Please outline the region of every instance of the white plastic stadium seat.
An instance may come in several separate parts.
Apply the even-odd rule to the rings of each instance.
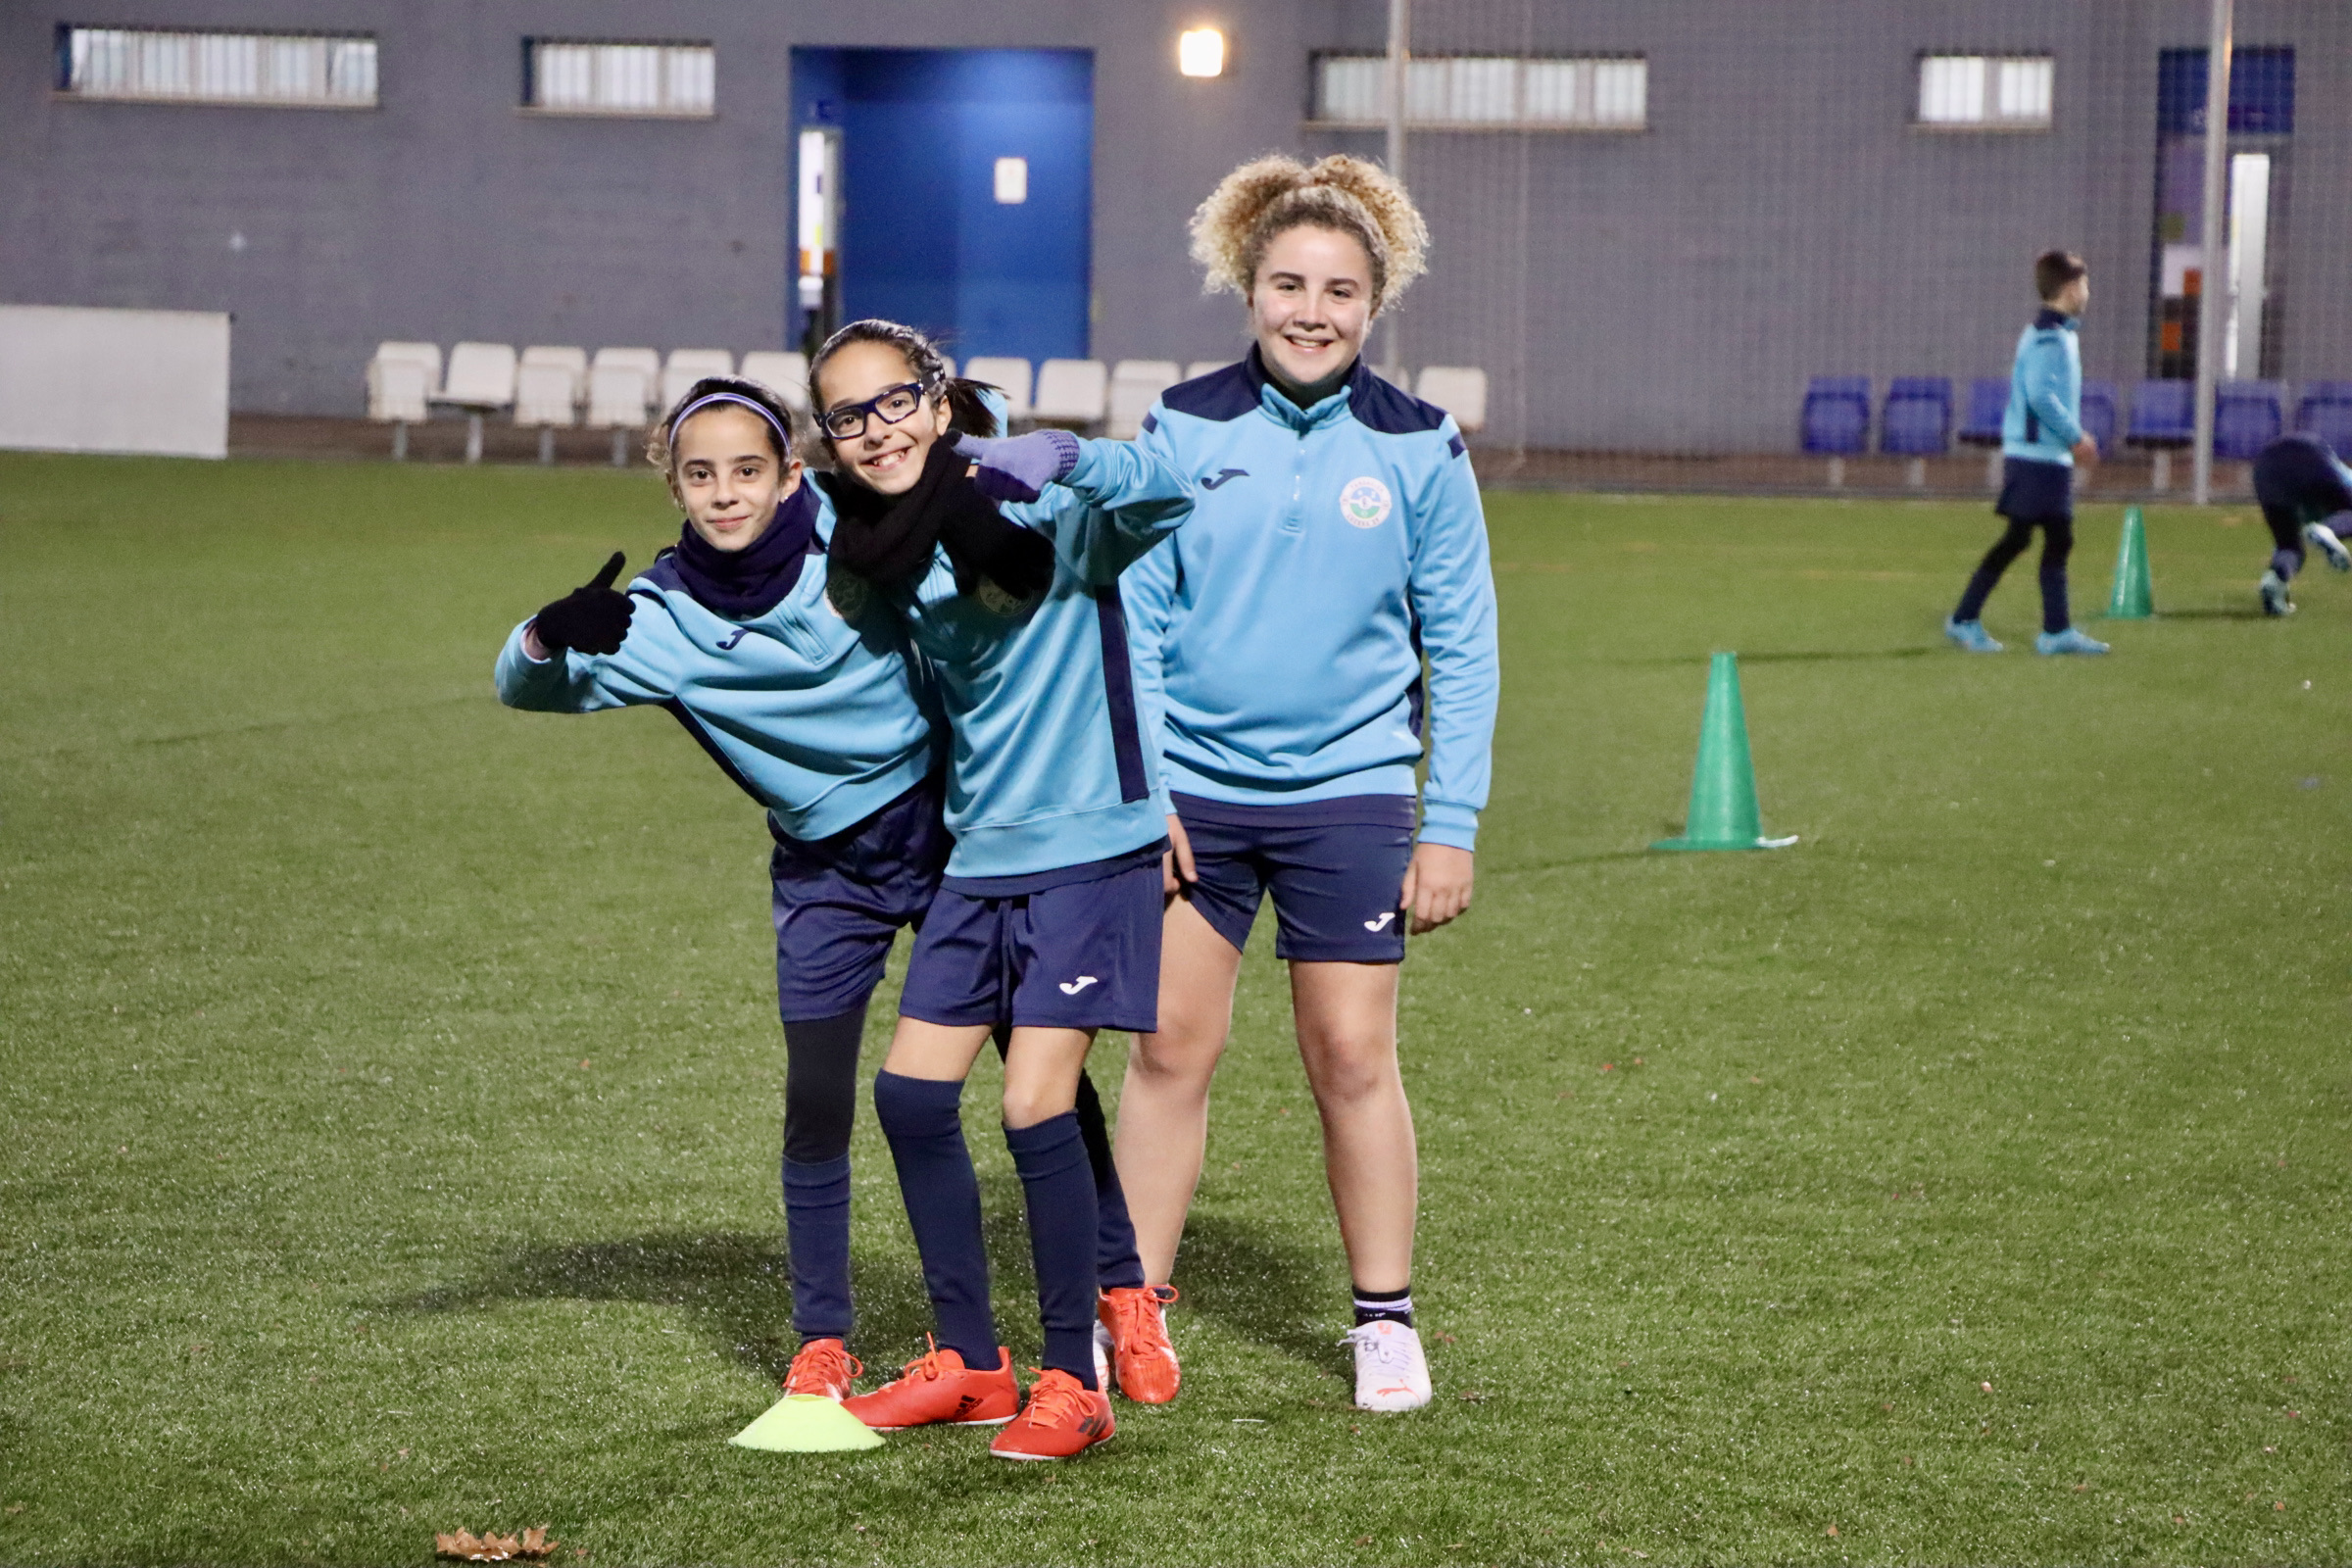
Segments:
[[[588,374],[588,405],[586,422],[592,428],[610,428],[612,433],[612,463],[615,467],[627,465],[627,433],[650,422],[649,407],[660,376],[660,356],[650,348],[609,347],[597,350]]]
[[[523,348],[519,358],[518,367],[546,366],[560,368],[571,374],[573,386],[573,400],[576,404],[583,394],[588,364],[587,352],[581,347],[537,345]]]
[[[1188,380],[1196,379],[1223,368],[1234,361],[1207,360],[1191,362],[1185,366],[1183,379]]]
[[[423,403],[439,391],[443,358],[438,344],[425,342],[381,341],[367,368],[369,418],[385,421],[416,421],[424,419]],[[413,366],[420,372],[423,390],[414,396],[414,412],[391,412],[383,402],[385,368],[395,365]],[[417,381],[416,376],[404,375],[398,380],[404,400],[408,399]],[[407,409],[411,404],[405,400],[401,406]]]
[[[444,381],[436,400],[474,410],[509,407],[514,401],[518,357],[512,345],[463,341],[452,349]]]
[[[524,362],[518,369],[513,421],[518,426],[570,427],[576,422],[578,377],[570,367],[561,364]]]
[[[707,376],[726,376],[735,373],[735,361],[730,351],[710,349],[672,349],[665,362],[661,380],[661,404],[664,412],[674,409],[694,382]]]
[[[791,410],[807,414],[808,401],[807,391],[808,369],[806,356],[796,351],[752,351],[744,356],[740,369],[743,377],[770,387]]]
[[[1016,419],[1027,417],[1031,411],[1032,372],[1030,363],[1023,357],[973,357],[964,368],[965,376],[974,381],[995,385],[1003,390],[1006,399],[1009,416]]]
[[[428,401],[436,389],[434,379],[437,367],[419,359],[396,357],[386,358],[379,355],[367,368],[368,417],[382,422],[421,422],[428,417]]]
[[[1088,425],[1102,421],[1106,412],[1108,371],[1103,363],[1094,360],[1050,359],[1039,365],[1030,415],[1034,420]]]
[[[1433,366],[1421,369],[1416,389],[1418,397],[1451,414],[1462,432],[1473,433],[1482,430],[1486,422],[1489,378],[1482,368]]]
[[[1161,392],[1181,379],[1178,364],[1171,361],[1122,360],[1113,368],[1109,384],[1106,434],[1115,439],[1133,439],[1140,433],[1142,421]]]

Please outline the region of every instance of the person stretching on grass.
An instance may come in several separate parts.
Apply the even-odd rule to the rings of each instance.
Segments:
[[[2352,571],[2352,555],[2340,538],[2352,525],[2352,472],[2325,441],[2307,434],[2290,434],[2262,449],[2252,466],[2253,487],[2276,547],[2258,590],[2266,615],[2282,616],[2294,612],[2289,585],[2304,564],[2306,541],[2319,550],[2337,572]]]
[[[1100,1286],[1142,1294],[1141,1270],[1113,1283],[1100,1269],[1098,1194],[1072,1102],[1096,1031],[1155,1026],[1163,810],[1138,716],[1117,577],[1188,515],[1192,486],[1143,448],[1049,430],[1003,441],[975,384],[948,379],[936,347],[910,326],[867,319],[843,327],[820,350],[810,370],[810,394],[834,463],[823,482],[836,512],[831,586],[849,613],[874,599],[895,612],[936,674],[952,736],[946,819],[956,844],[908,963],[897,1031],[873,1090],[938,1322],[934,1348],[883,1388],[849,1399],[849,1410],[879,1431],[937,1423],[1004,1424],[990,1450],[1006,1459],[1064,1459],[1111,1437],[1115,1423],[1095,1361]],[[1004,1135],[1023,1185],[1043,1329],[1043,1367],[1022,1407],[1007,1351],[996,1340],[977,1183],[958,1115],[963,1081],[996,1023],[1011,1025],[1003,1089]]]
[[[1375,375],[1360,357],[1370,325],[1421,270],[1427,231],[1405,189],[1375,165],[1338,155],[1308,167],[1275,156],[1234,170],[1194,216],[1194,250],[1212,286],[1243,295],[1255,344],[1243,362],[1168,390],[1145,421],[1141,443],[1195,478],[1202,493],[1193,521],[1129,574],[1129,605],[1173,798],[1158,1030],[1135,1040],[1122,1095],[1116,1149],[1147,1275],[1163,1300],[1202,1165],[1210,1080],[1227,1042],[1242,952],[1261,903],[1270,893],[1278,919],[1276,956],[1288,960],[1298,1041],[1321,1119],[1327,1174],[1352,1277],[1356,1404],[1390,1412],[1427,1404],[1432,1389],[1409,1296],[1418,1186],[1413,1124],[1397,1062],[1397,982],[1407,935],[1446,925],[1470,905],[1477,816],[1487,801],[1498,687],[1495,605],[1480,493],[1455,421]],[[1431,740],[1416,835],[1416,765],[1423,758],[1424,655]]]
[[[2082,377],[2077,322],[2089,298],[2088,270],[2078,255],[2054,250],[2036,258],[2034,274],[2043,307],[2020,338],[2015,356],[2010,396],[2003,417],[2003,485],[1994,511],[2008,521],[2005,533],[1984,556],[1944,627],[1947,637],[1969,653],[1999,653],[2003,648],[1981,625],[1982,608],[2010,564],[2027,549],[2037,526],[2043,531],[2039,574],[2043,628],[2034,641],[2036,652],[2045,655],[2101,655],[2110,649],[2071,625],[2066,568],[2073,544],[2072,483],[2076,465],[2097,462],[2097,444],[2082,427],[2080,409]]]
[[[513,630],[495,665],[500,699],[514,708],[566,713],[653,704],[671,711],[729,776],[768,810],[778,1000],[788,1057],[782,1172],[795,1328],[803,1340],[785,1381],[785,1392],[845,1398],[859,1365],[844,1346],[853,1324],[849,1261],[850,1148],[864,1013],[899,927],[921,925],[950,855],[934,698],[917,690],[898,621],[883,609],[846,617],[826,605],[828,514],[793,454],[786,409],[770,389],[746,379],[707,378],[694,385],[648,444],[686,518],[678,542],[622,592],[613,587],[625,560],[616,552],[592,580]],[[1109,1179],[1107,1138],[1092,1083],[1082,1084],[1077,1106]],[[1113,1180],[1103,1201],[1105,1227],[1127,1258],[1134,1254]]]

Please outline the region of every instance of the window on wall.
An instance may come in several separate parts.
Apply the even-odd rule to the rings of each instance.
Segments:
[[[1646,60],[1637,57],[1540,58],[1459,56],[1411,58],[1406,64],[1405,118],[1409,125],[1428,128],[1641,130],[1646,126]],[[1313,119],[1320,123],[1339,126],[1384,125],[1389,114],[1391,71],[1387,57],[1379,55],[1322,55],[1315,60]]]
[[[57,90],[71,97],[134,102],[320,108],[371,108],[377,104],[377,44],[370,36],[81,27],[69,25],[58,28]]]
[[[542,39],[526,39],[524,106],[546,112],[588,115],[709,118],[714,114],[714,49],[706,42],[611,42]]]
[[[2054,66],[2050,56],[1930,55],[1920,57],[1917,122],[1924,126],[1959,129],[2039,129],[2051,125]]]

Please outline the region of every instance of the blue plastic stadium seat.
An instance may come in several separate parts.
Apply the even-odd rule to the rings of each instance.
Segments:
[[[1971,381],[1966,417],[1956,434],[1958,441],[1975,446],[1998,447],[2002,440],[2002,422],[2010,390],[2010,382],[2007,378],[1979,377]]]
[[[2250,461],[2282,434],[2284,426],[2282,387],[2273,382],[2246,380],[2222,382],[2216,392],[2214,438],[2215,457],[2231,461]]]
[[[2118,425],[2118,390],[2114,381],[2086,380],[2081,390],[2081,419],[2084,430],[2094,439],[2102,456],[2111,453],[2115,448]]]
[[[2133,395],[2125,440],[2131,445],[2161,449],[2188,447],[2194,437],[2194,410],[2193,387],[2190,381],[2150,379],[2137,382]]]
[[[2324,380],[2307,383],[2297,406],[2294,423],[2297,431],[2318,437],[2340,455],[2352,452],[2352,381]]]
[[[1952,381],[1943,377],[1895,377],[1890,383],[1881,416],[1881,451],[1887,454],[1919,457],[1943,455],[1949,448],[1952,403]]]
[[[1865,453],[1868,442],[1870,382],[1868,376],[1828,376],[1812,378],[1804,399],[1801,417],[1801,450],[1810,455],[1838,456]]]

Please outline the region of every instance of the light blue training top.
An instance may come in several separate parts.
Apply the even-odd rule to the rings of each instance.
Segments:
[[[1002,878],[1026,878],[1031,886],[1051,885],[1050,873],[1085,867],[1151,847],[1165,836],[1165,801],[1139,718],[1126,620],[1117,584],[1122,571],[1183,524],[1194,507],[1194,487],[1161,458],[1132,442],[1086,440],[1072,471],[1034,502],[1001,504],[1003,515],[1049,538],[1055,551],[1054,580],[1039,598],[1016,603],[985,579],[972,595],[961,594],[944,546],[919,583],[874,594],[896,611],[936,682],[951,733],[946,823],[956,840],[944,885],[983,893],[1014,890],[981,885]],[[845,573],[833,578],[837,595],[855,581]]]
[[[1192,478],[1200,493],[1193,520],[1129,573],[1125,586],[1147,703],[1160,713],[1159,742],[1171,790],[1238,806],[1271,806],[1368,795],[1413,796],[1423,752],[1423,654],[1427,654],[1428,765],[1420,838],[1471,851],[1488,794],[1499,681],[1495,601],[1480,492],[1455,421],[1357,365],[1340,389],[1302,411],[1270,382],[1254,348],[1246,361],[1169,389],[1146,419],[1141,444]]]
[[[2015,356],[2010,396],[2002,418],[2002,450],[2004,457],[2074,466],[2073,447],[2084,435],[2081,419],[2082,369],[2076,318],[2046,307],[2020,336]]]
[[[669,710],[736,783],[767,808],[779,830],[798,840],[819,840],[854,825],[916,785],[935,765],[936,742],[924,673],[908,656],[904,630],[883,606],[846,618],[828,596],[824,541],[830,538],[832,514],[820,507],[814,544],[791,592],[765,614],[738,622],[705,608],[687,592],[666,553],[628,585],[637,609],[617,653],[593,656],[566,649],[560,658],[534,661],[522,649],[527,619],[512,631],[495,664],[498,695],[509,707],[543,711],[579,712],[650,704]]]

